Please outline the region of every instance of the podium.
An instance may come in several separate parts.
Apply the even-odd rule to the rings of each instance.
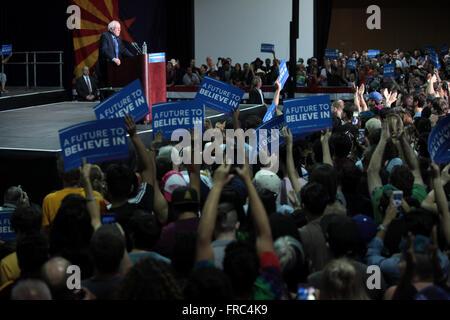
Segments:
[[[121,65],[119,66],[112,62],[109,62],[107,68],[107,77],[106,86],[117,88],[124,87],[139,78],[141,81],[146,99],[148,103],[150,114],[145,118],[145,122],[148,123],[152,121],[152,104],[163,103],[167,101],[166,84],[166,72],[165,53],[158,53],[156,54],[144,54],[130,57],[126,57],[121,60]]]

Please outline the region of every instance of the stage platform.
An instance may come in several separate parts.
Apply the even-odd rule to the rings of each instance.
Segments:
[[[15,109],[51,103],[67,101],[69,97],[67,92],[64,88],[54,87],[46,87],[30,88],[28,89],[24,87],[7,87],[8,93],[3,93],[0,97],[0,111]]]
[[[98,102],[74,102],[68,101],[18,109],[14,109],[0,112],[0,198],[10,186],[21,185],[28,194],[33,202],[40,205],[47,194],[63,187],[57,171],[57,159],[60,149],[58,130],[62,129],[81,122],[95,120],[93,108]],[[152,130],[151,125],[138,125],[138,133],[146,146],[150,145],[152,138]],[[241,105],[241,116],[252,114],[264,115],[266,106]],[[212,120],[213,124],[218,121],[231,120],[229,116],[217,112],[206,107],[206,116]]]
[[[61,151],[58,134],[58,130],[83,122],[94,120],[96,119],[92,108],[100,102],[63,102],[25,108],[9,110],[0,112],[0,152],[17,153],[27,153],[31,152],[48,153],[56,153]],[[138,125],[138,132],[141,136],[146,144],[151,141],[152,131],[151,125]],[[206,107],[206,117],[211,118],[213,122],[224,119],[231,118]],[[255,112],[260,113],[264,112],[265,107],[261,106],[247,105],[241,105],[242,114],[249,112]]]

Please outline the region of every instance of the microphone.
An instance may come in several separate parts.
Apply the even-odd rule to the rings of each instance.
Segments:
[[[138,54],[142,55],[143,54],[141,50],[137,44],[136,42],[132,42],[131,45],[137,50]]]

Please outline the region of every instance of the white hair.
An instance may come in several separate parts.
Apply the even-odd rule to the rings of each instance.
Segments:
[[[108,26],[108,30],[113,30],[116,24],[119,24],[119,22],[114,20],[110,22]]]

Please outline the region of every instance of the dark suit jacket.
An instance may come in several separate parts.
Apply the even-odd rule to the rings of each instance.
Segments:
[[[99,43],[99,55],[98,62],[96,68],[97,75],[100,82],[105,82],[107,78],[106,74],[107,72],[107,64],[115,58],[115,49],[112,32],[107,31],[101,35]],[[120,60],[123,56],[128,57],[133,55],[125,46],[122,41],[120,37],[117,38],[119,50],[119,58]]]
[[[264,100],[262,100],[261,96],[257,89],[255,88],[253,88],[249,93],[249,97],[248,104],[264,105]]]
[[[88,86],[85,80],[83,75],[76,80],[76,90],[78,95],[78,99],[81,100],[86,100],[86,98],[89,94],[89,91]],[[93,95],[96,95],[97,86],[96,81],[92,76],[89,76],[90,82],[91,82],[92,92]]]

